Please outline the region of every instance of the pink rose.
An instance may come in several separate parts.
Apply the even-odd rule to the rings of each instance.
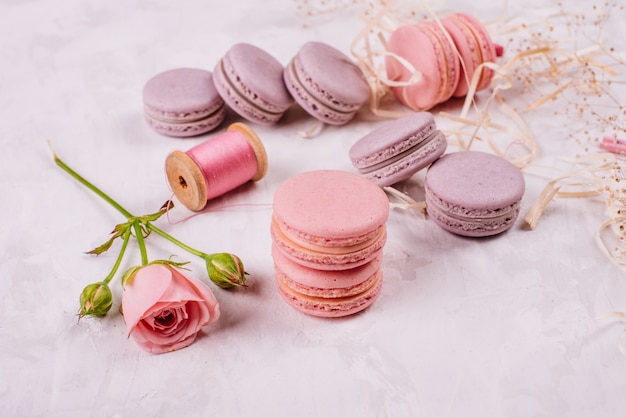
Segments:
[[[152,353],[165,353],[186,347],[192,343],[203,326],[213,323],[219,316],[219,305],[210,288],[204,283],[192,278],[187,277],[174,267],[169,265],[156,263],[139,268],[125,281],[122,299],[123,316],[129,333],[140,347]]]

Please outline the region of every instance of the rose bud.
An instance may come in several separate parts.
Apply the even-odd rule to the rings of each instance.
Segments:
[[[173,266],[166,263],[156,262],[143,267],[131,268],[123,283],[122,310],[128,333],[142,349],[156,354],[169,352],[186,347],[193,343],[202,327],[215,322],[220,314],[219,305],[209,286],[198,280],[186,276]]]
[[[225,253],[215,253],[207,256],[205,259],[209,277],[215,284],[222,288],[227,289],[236,286],[245,286],[246,278],[243,263],[240,258],[233,254]]]
[[[102,281],[98,283],[94,283],[89,285],[84,288],[80,296],[80,306],[79,317],[90,316],[103,316],[107,314],[112,305],[112,293],[108,285]]]

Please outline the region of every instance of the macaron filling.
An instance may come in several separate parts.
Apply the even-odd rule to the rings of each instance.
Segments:
[[[314,94],[299,77],[296,70],[294,59],[290,63],[285,70],[284,76],[286,85],[294,97],[304,109],[311,112],[313,116],[327,123],[339,125],[344,124],[351,120],[356,110],[347,111],[334,108],[327,105],[318,99]]]
[[[508,206],[496,209],[492,209],[480,208],[474,209],[447,203],[442,199],[438,198],[426,184],[425,191],[425,198],[431,206],[433,205],[441,210],[444,210],[448,217],[452,219],[456,219],[465,221],[490,219],[495,220],[504,219],[512,214],[519,212],[520,202],[516,202]]]
[[[284,223],[277,219],[276,213],[272,218],[272,226],[280,235],[297,246],[305,248],[322,253],[326,253],[333,254],[355,252],[367,247],[378,240],[384,233],[386,228],[383,224],[370,233],[356,237],[335,238],[331,241],[327,238],[321,237],[317,237],[313,235],[295,231],[293,228],[288,228]]]
[[[174,124],[195,122],[207,118],[223,109],[224,105],[223,101],[220,100],[207,107],[200,109],[193,110],[193,109],[181,111],[173,111],[161,110],[148,104],[144,104],[144,111],[147,117],[157,120],[162,123],[169,123]]]
[[[487,236],[503,232],[511,226],[519,215],[521,202],[525,188],[524,179],[519,169],[504,158],[488,153],[476,151],[461,151],[444,155],[433,163],[426,174],[425,185],[425,198],[427,211],[436,223],[448,231],[465,236]]]
[[[439,138],[445,138],[442,132],[438,130],[430,130],[430,132],[424,133],[419,133],[410,137],[405,141],[403,141],[396,146],[382,151],[378,154],[370,159],[371,165],[359,165],[357,168],[361,174],[368,174],[386,167],[399,161],[414,153],[421,148],[425,148],[434,141]]]
[[[268,113],[275,114],[282,114],[288,109],[289,105],[283,105],[270,101],[258,92],[254,91],[245,84],[242,78],[238,75],[236,70],[230,61],[229,57],[227,54],[218,64],[221,77],[233,90],[239,96],[253,107],[257,107]],[[289,99],[285,97],[282,101],[289,103]],[[281,66],[278,73],[282,73],[282,67]]]
[[[287,302],[295,308],[305,313],[316,316],[327,317],[337,317],[350,315],[363,310],[372,305],[375,300],[380,293],[382,285],[382,274],[377,280],[373,281],[371,286],[360,293],[355,295],[344,297],[332,298],[308,296],[300,293],[289,287],[283,286],[278,286],[279,293]]]
[[[216,86],[225,99],[232,108],[239,112],[244,116],[256,122],[261,122],[274,123],[282,116],[283,112],[275,111],[269,111],[260,107],[251,101],[244,95],[240,94],[237,86],[233,83],[224,69],[223,62],[219,62],[215,69],[216,81]]]

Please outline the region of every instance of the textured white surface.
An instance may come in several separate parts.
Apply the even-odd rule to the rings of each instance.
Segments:
[[[383,264],[385,284],[378,302],[361,315],[336,321],[306,317],[284,304],[274,287],[269,234],[272,194],[281,181],[301,171],[326,168],[354,171],[347,156],[351,144],[378,125],[364,114],[345,127],[326,127],[316,138],[304,139],[297,132],[311,127],[313,120],[295,106],[276,127],[255,127],[267,148],[270,166],[266,178],[217,200],[213,206],[242,204],[227,210],[209,211],[174,224],[190,215],[180,204],[160,226],[189,244],[207,252],[228,251],[240,255],[250,274],[249,289],[231,292],[214,289],[222,307],[222,317],[190,347],[167,355],[148,355],[128,339],[116,305],[108,318],[76,320],[81,288],[106,276],[115,258],[115,253],[94,257],[82,254],[106,240],[113,225],[124,219],[54,165],[47,140],[64,160],[138,215],[156,211],[170,195],[162,166],[167,153],[175,149],[186,150],[207,137],[183,140],[160,136],[149,129],[142,116],[141,90],[145,81],[160,71],[185,66],[211,69],[224,52],[235,42],[249,42],[266,49],[285,64],[306,40],[326,41],[345,52],[362,25],[357,18],[359,6],[305,20],[297,14],[296,3],[284,0],[227,2],[136,0],[122,2],[29,0],[0,2],[0,79],[2,224],[0,228],[0,299],[0,416],[110,417],[169,416],[262,417],[436,417],[440,416],[523,417],[622,417],[626,409],[626,357],[618,350],[624,322],[601,318],[609,312],[626,310],[626,279],[624,271],[608,261],[594,242],[595,231],[607,216],[604,198],[558,199],[549,206],[535,231],[524,230],[522,219],[505,235],[479,241],[452,236],[412,211],[393,209],[389,221],[389,236]],[[524,117],[540,140],[541,154],[527,172],[545,171],[560,156],[574,156],[578,146],[564,131],[575,114],[554,116],[550,105]],[[478,16],[523,15],[535,22],[555,11],[538,0],[521,10],[484,1],[439,1],[439,9],[465,11]],[[188,259],[194,276],[204,277],[203,264],[155,235],[147,239],[150,257]],[[527,173],[523,213],[527,211],[547,179]],[[618,50],[625,48],[621,15],[606,24],[607,38]],[[421,173],[400,187],[417,199],[423,198]],[[140,262],[134,245],[123,268]],[[614,84],[616,98],[625,97],[621,84]],[[115,281],[116,304],[120,299],[120,286]],[[460,102],[445,108],[458,113]],[[237,119],[232,113],[222,128]],[[444,130],[448,121],[437,119]]]

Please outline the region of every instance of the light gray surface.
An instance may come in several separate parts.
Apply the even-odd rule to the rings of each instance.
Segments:
[[[364,112],[345,127],[325,127],[317,137],[306,139],[298,134],[316,123],[295,106],[276,127],[255,127],[268,150],[269,172],[262,181],[246,186],[209,206],[240,205],[193,216],[179,204],[159,225],[187,243],[205,251],[230,251],[242,257],[250,274],[249,289],[227,293],[214,287],[223,317],[190,347],[170,354],[154,356],[141,351],[128,336],[116,306],[108,318],[77,320],[78,296],[84,285],[103,279],[114,262],[115,253],[94,257],[82,254],[105,241],[114,225],[125,219],[55,166],[47,140],[64,160],[137,214],[154,212],[170,197],[163,166],[166,155],[174,149],[186,150],[207,137],[182,140],[160,136],[147,127],[142,114],[141,87],[153,74],[180,66],[211,68],[234,42],[250,42],[266,49],[285,65],[303,42],[320,39],[348,53],[351,41],[363,25],[357,18],[360,5],[305,19],[291,1],[275,0],[262,2],[144,1],[111,2],[67,0],[58,2],[32,1],[0,3],[0,112],[2,116],[0,185],[4,221],[0,229],[2,291],[0,309],[0,416],[114,417],[167,416],[429,417],[442,416],[523,417],[622,417],[626,406],[626,357],[618,350],[625,323],[603,317],[609,312],[626,310],[626,280],[623,270],[607,260],[594,241],[598,227],[607,217],[605,197],[554,200],[535,229],[528,232],[521,219],[503,236],[478,242],[448,234],[413,210],[393,209],[388,223],[389,235],[383,265],[385,283],[379,300],[361,315],[336,321],[307,317],[286,306],[274,288],[269,231],[272,193],[285,178],[306,170],[330,168],[354,171],[347,154],[352,143],[379,124]],[[549,178],[568,170],[556,158],[574,156],[587,146],[581,123],[597,138],[607,132],[603,127],[556,102],[523,116],[539,141],[540,155],[526,170],[527,192],[522,205],[525,214]],[[536,29],[548,34],[544,19],[560,10],[537,1],[522,5],[451,1],[432,6],[443,13],[458,8],[493,21],[505,14],[538,23]],[[149,256],[190,260],[191,275],[204,278],[203,263],[155,236],[148,237]],[[617,10],[605,26],[607,41],[623,51],[623,17]],[[423,173],[397,187],[417,200],[423,199]],[[140,263],[135,245],[123,267]],[[456,101],[444,110],[458,115],[462,104]],[[615,82],[613,96],[624,98],[623,85]],[[442,130],[451,129],[451,120],[437,116]],[[120,286],[115,282],[116,305],[120,301]],[[589,11],[593,3],[584,3],[580,10]],[[512,34],[500,33],[503,44]]]

